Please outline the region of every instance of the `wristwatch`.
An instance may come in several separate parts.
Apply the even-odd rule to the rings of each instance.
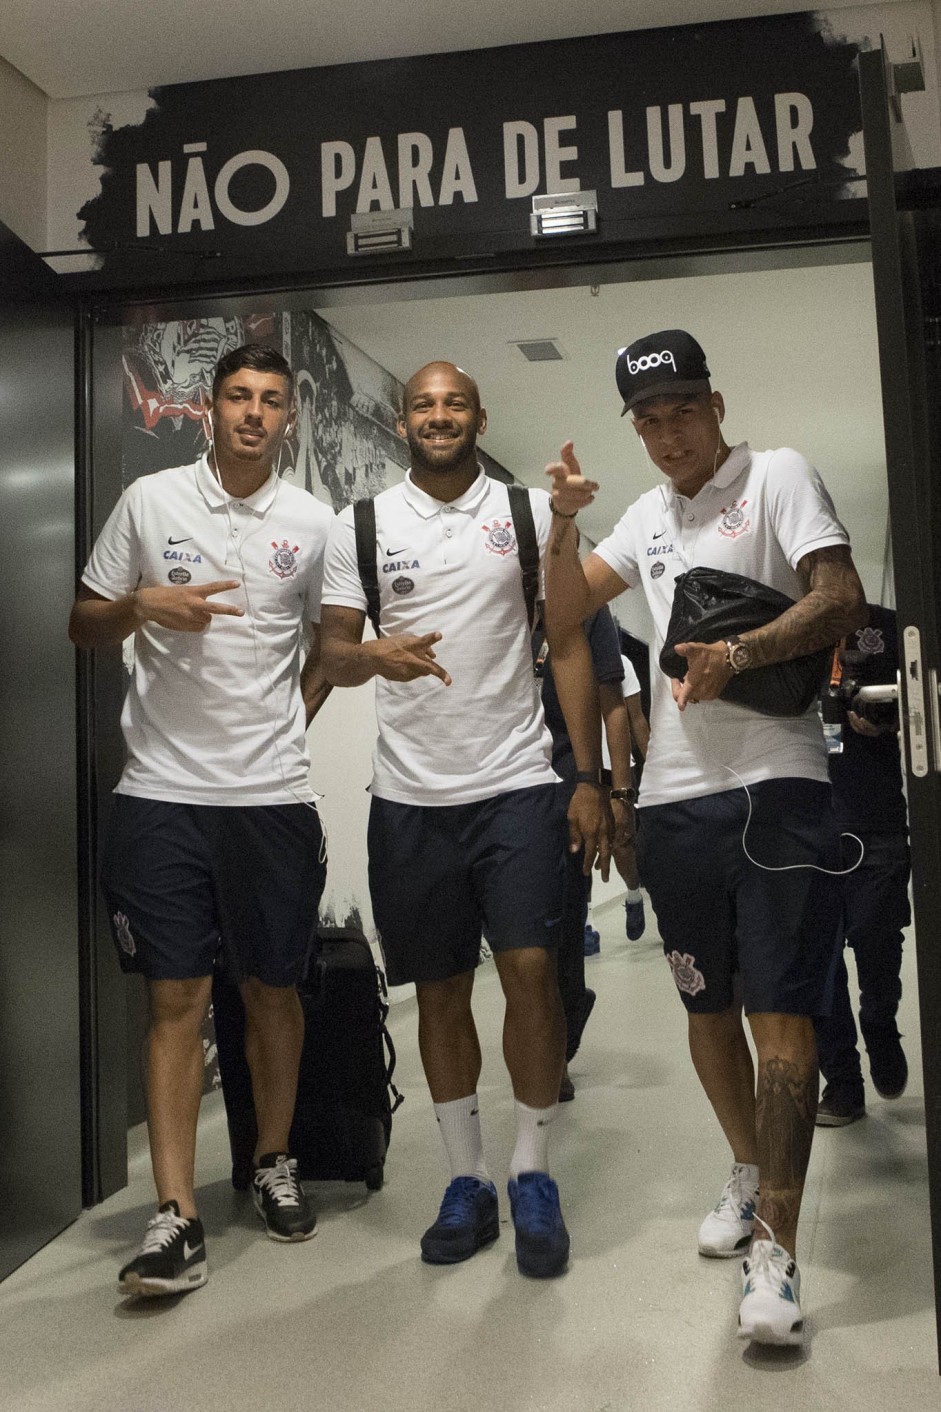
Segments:
[[[634,802],[635,797],[635,790],[631,787],[624,787],[620,788],[614,788],[610,790],[610,799],[628,803]]]
[[[741,640],[740,636],[732,634],[726,641],[727,652],[725,660],[730,667],[733,673],[737,675],[752,665],[752,653],[748,644]]]

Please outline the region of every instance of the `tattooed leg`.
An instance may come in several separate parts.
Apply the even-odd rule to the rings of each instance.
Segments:
[[[778,1242],[795,1257],[798,1218],[814,1130],[818,1088],[817,1056],[812,1021],[806,1017],[777,1014],[753,1014],[749,1018],[758,1054],[756,1113],[760,1176],[760,1194],[757,1215],[772,1228]],[[762,1239],[764,1234],[758,1227],[755,1238]]]

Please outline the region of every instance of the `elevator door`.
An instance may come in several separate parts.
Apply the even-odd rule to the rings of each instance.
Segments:
[[[75,660],[66,630],[74,583],[74,450],[73,323],[70,309],[43,302],[7,304],[0,297],[0,562],[3,566],[3,669],[0,678],[0,1185],[0,1278],[4,1277],[78,1216],[82,1205],[81,1150],[79,958],[76,897]]]

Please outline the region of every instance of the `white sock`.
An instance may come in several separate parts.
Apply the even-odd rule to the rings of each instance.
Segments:
[[[737,1172],[741,1174],[741,1179],[743,1187],[749,1191],[757,1191],[759,1187],[759,1167],[754,1164],[747,1164],[733,1163],[733,1172]]]
[[[639,887],[636,889],[627,888],[626,898],[628,903],[636,903],[642,901],[642,894]]]
[[[484,1182],[490,1181],[483,1153],[478,1097],[476,1093],[460,1099],[433,1105],[450,1166],[452,1180],[459,1176],[473,1176]]]
[[[511,1159],[509,1175],[512,1180],[516,1180],[521,1172],[539,1171],[548,1172],[548,1149],[549,1127],[556,1114],[558,1107],[557,1102],[547,1108],[535,1109],[515,1099],[517,1126],[516,1145]]]

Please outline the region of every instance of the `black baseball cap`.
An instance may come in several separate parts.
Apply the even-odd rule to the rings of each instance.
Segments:
[[[657,397],[710,392],[710,374],[703,349],[689,333],[676,328],[651,334],[637,340],[619,351],[616,364],[616,382],[624,403],[622,416],[638,402]]]

